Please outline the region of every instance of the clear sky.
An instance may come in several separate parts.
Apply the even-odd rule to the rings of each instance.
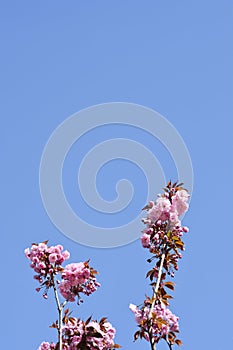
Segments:
[[[56,339],[55,331],[47,328],[57,317],[52,293],[47,302],[35,292],[36,284],[22,251],[32,243],[49,239],[51,244],[60,243],[71,252],[71,261],[79,261],[90,258],[92,264],[100,273],[99,277],[102,287],[78,309],[73,304],[74,314],[84,318],[92,314],[95,319],[106,315],[117,330],[116,341],[126,349],[145,350],[150,348],[146,342],[132,342],[136,324],[128,306],[130,302],[140,304],[148,291],[145,275],[148,268],[146,259],[149,255],[142,249],[139,240],[119,248],[100,249],[83,246],[69,239],[52,224],[42,204],[39,187],[39,164],[44,147],[53,130],[68,117],[79,110],[97,104],[115,101],[136,103],[156,110],[169,120],[182,136],[189,150],[194,170],[194,189],[189,213],[184,217],[184,223],[190,227],[190,233],[185,237],[186,249],[176,280],[177,286],[171,306],[172,311],[180,316],[181,338],[184,344],[183,349],[192,350],[201,349],[224,350],[233,348],[232,328],[233,324],[233,286],[232,269],[233,265],[232,212],[232,178],[233,46],[233,9],[231,0],[213,1],[120,0],[20,1],[1,1],[0,9],[1,77],[0,81],[1,95],[0,113],[1,117],[1,210],[2,216],[1,321],[1,349],[35,350],[43,340],[51,341]],[[78,204],[77,173],[76,163],[85,144],[99,140],[100,135],[93,135],[82,146],[74,145],[64,166],[64,190],[74,209],[88,221],[88,216],[99,226],[106,224],[104,217],[92,217]],[[119,177],[136,178],[135,197],[139,206],[144,199],[145,184],[141,172],[123,161],[105,169],[105,180],[100,173],[99,184],[101,193],[108,201],[114,198],[114,176],[119,170]],[[155,154],[161,163],[168,179],[174,176],[174,166],[157,141],[154,147]],[[107,132],[117,132],[121,138],[126,131],[119,128]],[[140,142],[147,141],[147,136],[139,135]],[[125,216],[118,219],[124,223]],[[166,349],[162,344],[158,349]]]

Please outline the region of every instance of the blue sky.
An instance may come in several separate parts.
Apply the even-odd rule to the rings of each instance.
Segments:
[[[145,275],[148,268],[146,261],[148,254],[141,248],[139,240],[120,248],[100,249],[85,247],[70,240],[52,224],[42,204],[39,188],[39,166],[43,148],[54,129],[72,114],[82,109],[96,104],[117,101],[140,104],[158,111],[172,123],[182,136],[189,150],[194,170],[194,190],[190,210],[183,220],[191,229],[185,240],[186,249],[176,280],[177,286],[171,308],[180,318],[181,338],[184,344],[183,348],[191,350],[202,349],[225,350],[233,347],[232,324],[233,305],[232,252],[233,241],[231,229],[232,205],[232,170],[233,54],[233,15],[232,2],[228,0],[216,1],[135,1],[130,0],[120,1],[24,1],[2,1],[0,10],[1,62],[1,169],[2,197],[2,270],[1,307],[3,322],[1,334],[1,348],[15,347],[26,350],[36,349],[43,340],[56,340],[55,332],[48,327],[57,316],[52,295],[47,302],[34,291],[36,285],[22,251],[31,243],[49,239],[52,244],[60,243],[71,252],[71,261],[79,261],[90,258],[92,263],[100,273],[99,277],[102,287],[77,310],[78,315],[84,318],[92,314],[95,319],[106,315],[117,329],[116,341],[126,349],[150,349],[146,342],[131,343],[136,326],[133,316],[128,309],[129,302],[140,304],[148,290]],[[68,156],[64,174],[64,187],[69,199],[75,208],[76,174],[73,160],[79,157],[79,146],[75,145]],[[155,145],[155,152],[165,171],[167,178],[174,176],[174,166],[160,145]],[[144,183],[138,170],[125,166],[128,176],[134,178],[136,173],[137,200],[143,201]],[[108,181],[100,176],[99,185],[103,195],[108,199]],[[110,177],[118,170],[114,168],[105,172]],[[101,226],[102,218],[92,218]],[[123,175],[120,162],[116,167]],[[160,350],[166,349],[161,343]]]

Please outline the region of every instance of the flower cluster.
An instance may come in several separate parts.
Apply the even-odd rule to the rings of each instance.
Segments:
[[[79,348],[94,350],[104,350],[113,349],[119,347],[117,344],[114,344],[114,338],[116,332],[112,325],[108,322],[106,318],[101,319],[100,322],[98,322],[89,318],[86,322],[76,318],[71,317],[65,319],[65,324],[62,330],[63,348],[65,350],[75,350]]]
[[[39,244],[33,243],[31,248],[25,249],[25,254],[27,258],[32,262],[30,266],[37,274],[33,277],[41,282],[43,278],[50,274],[57,274],[57,267],[62,264],[65,260],[69,259],[70,255],[68,251],[63,251],[62,245],[58,245],[49,247],[47,245],[47,241]]]
[[[165,336],[172,334],[171,332],[178,332],[179,330],[178,317],[173,314],[166,306],[164,303],[158,303],[150,310],[150,302],[146,299],[143,306],[139,309],[136,305],[130,304],[130,309],[135,315],[135,319],[139,326],[143,328],[142,336],[149,342],[149,333],[150,323],[152,324],[152,328],[151,335],[157,343],[161,338],[167,337]],[[149,323],[148,321],[150,312],[151,312],[152,317]],[[139,337],[140,332],[135,334],[135,338]]]
[[[179,186],[169,184],[165,189],[165,193],[159,196],[156,202],[150,201],[148,205],[143,209],[147,209],[147,216],[142,220],[146,224],[146,228],[142,232],[141,242],[143,247],[146,248],[157,257],[161,254],[161,246],[169,246],[171,251],[172,249],[175,254],[171,258],[173,261],[174,268],[177,269],[177,260],[182,257],[181,253],[176,249],[184,250],[184,246],[181,238],[184,232],[188,232],[188,228],[181,225],[180,216],[188,210],[188,201],[189,195],[186,190]]]
[[[67,250],[63,251],[62,245],[50,246],[47,245],[48,241],[45,242],[37,244],[34,242],[30,248],[25,249],[25,255],[31,262],[30,266],[36,273],[33,278],[39,281],[41,286],[35,289],[39,292],[42,288],[46,288],[43,296],[46,300],[49,287],[54,287],[57,283],[61,294],[68,301],[75,301],[75,297],[78,296],[78,302],[83,302],[80,297],[80,293],[87,295],[93,294],[100,285],[96,280],[97,271],[90,267],[88,262],[83,262],[68,264],[65,268],[60,265],[71,256]],[[61,278],[60,281],[57,277],[55,282],[55,276],[58,277],[58,274]]]
[[[44,298],[47,298],[47,293],[49,288],[53,286],[54,282],[54,276],[61,272],[64,268],[60,265],[66,260],[70,258],[70,254],[67,250],[63,251],[63,245],[49,246],[47,245],[48,241],[37,244],[33,243],[31,247],[24,250],[26,256],[31,262],[30,266],[36,273],[34,277],[42,286],[35,289],[39,292],[42,288],[45,288],[45,291],[43,295]]]
[[[64,298],[70,301],[74,302],[77,295],[80,302],[81,300],[79,294],[82,293],[86,295],[89,295],[96,291],[96,290],[100,285],[96,280],[95,274],[97,274],[97,271],[90,267],[88,261],[86,262],[74,263],[67,265],[64,269],[62,273],[62,277],[63,281],[59,285],[59,289],[61,293]]]

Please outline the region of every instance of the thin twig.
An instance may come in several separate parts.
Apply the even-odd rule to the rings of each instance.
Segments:
[[[170,343],[166,340],[167,345],[169,346],[169,350],[172,350],[172,344]]]
[[[160,284],[162,275],[163,266],[165,258],[165,245],[163,248],[163,253],[161,257],[159,270],[155,288],[153,290],[152,302],[150,310],[148,317],[148,321],[149,327],[148,332],[151,346],[151,350],[156,350],[156,344],[153,338],[152,324],[151,319],[152,321],[152,316],[154,305],[155,307],[156,298]]]
[[[59,316],[58,325],[58,336],[59,346],[59,350],[62,350],[62,323],[63,309],[66,303],[60,304],[60,303],[57,290],[54,279],[53,280],[53,286],[55,298],[57,306]]]

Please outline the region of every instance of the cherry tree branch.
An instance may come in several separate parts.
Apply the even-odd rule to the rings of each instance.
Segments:
[[[134,335],[134,340],[145,338],[150,344],[151,350],[156,350],[157,343],[163,340],[167,343],[169,350],[172,350],[173,344],[182,345],[181,340],[176,335],[179,331],[178,317],[171,312],[168,308],[169,304],[168,300],[173,297],[167,293],[166,288],[174,290],[174,283],[166,280],[168,276],[174,277],[176,269],[178,271],[178,260],[183,257],[180,251],[184,251],[184,243],[181,238],[184,232],[189,232],[188,228],[181,225],[181,216],[187,211],[189,206],[188,201],[189,195],[187,190],[182,187],[183,183],[176,182],[172,184],[170,180],[164,189],[164,193],[158,195],[157,201],[151,201],[142,209],[147,211],[146,217],[141,220],[146,226],[142,232],[141,241],[143,248],[147,248],[153,255],[148,261],[150,264],[155,258],[157,262],[154,267],[147,272],[146,277],[150,278],[152,289],[152,297],[146,297],[142,305],[137,306],[130,303],[130,310],[135,314],[135,318],[140,330],[136,331]]]
[[[65,301],[63,304],[60,304],[59,297],[58,298],[58,293],[54,279],[53,280],[53,288],[56,302],[59,316],[58,323],[58,336],[59,346],[59,350],[62,350],[62,325],[63,309],[66,303]]]
[[[156,344],[153,338],[152,321],[151,323],[152,317],[153,309],[155,305],[157,295],[161,281],[163,266],[165,258],[165,247],[164,245],[163,253],[161,257],[159,271],[158,270],[158,275],[155,287],[153,289],[152,303],[148,317],[148,321],[149,327],[148,332],[151,346],[151,350],[156,350]]]

